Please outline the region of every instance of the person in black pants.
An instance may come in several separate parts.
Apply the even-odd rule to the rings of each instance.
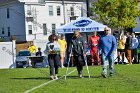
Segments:
[[[60,46],[58,42],[57,36],[53,34],[49,36],[49,41],[46,46],[46,50],[48,54],[48,60],[50,68],[50,79],[54,80],[52,79],[58,79],[57,75],[58,73],[58,69],[60,58],[59,59],[60,53]],[[55,75],[54,72],[54,68],[55,70]]]
[[[131,53],[132,59],[134,59],[132,63],[135,63],[133,64],[138,63],[138,55],[137,51],[139,43],[137,38],[136,38],[134,33],[132,33],[132,45],[131,49],[132,55]]]
[[[81,36],[79,31],[75,30],[77,31],[74,31],[74,35],[71,40],[68,48],[68,54],[72,53],[70,52],[72,51],[74,59],[74,62],[77,67],[78,75],[79,78],[82,78],[82,73],[84,62],[84,60],[85,62],[84,57],[86,57],[86,43],[82,36]]]

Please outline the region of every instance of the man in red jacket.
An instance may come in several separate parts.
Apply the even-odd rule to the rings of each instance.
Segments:
[[[89,41],[91,48],[90,50],[91,58],[92,65],[94,65],[94,64],[95,58],[98,63],[98,65],[100,65],[100,61],[98,51],[97,44],[98,46],[99,37],[97,36],[97,32],[93,32],[93,36],[90,36]]]

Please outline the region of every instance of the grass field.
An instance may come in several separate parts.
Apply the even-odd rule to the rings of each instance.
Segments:
[[[35,68],[7,69],[1,69],[0,72],[0,93],[28,93],[27,91],[33,88],[42,84],[44,84],[44,85],[30,92],[29,93],[140,93],[140,64],[135,64],[137,65],[115,65],[115,72],[113,77],[111,77],[105,78],[101,77],[101,70],[102,72],[101,66],[90,66],[89,68],[91,76],[91,78],[88,78],[88,73],[87,75],[86,67],[84,67],[84,78],[77,78],[77,71],[74,72],[69,75],[66,80],[62,76],[66,73],[66,68],[60,68],[59,71],[59,77],[61,77],[63,78],[54,81],[47,84],[45,83],[50,81],[49,76],[49,69],[47,68]],[[75,68],[76,67],[71,67],[70,69],[69,67],[69,72],[74,70]]]

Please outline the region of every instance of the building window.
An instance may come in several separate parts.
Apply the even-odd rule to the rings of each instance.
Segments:
[[[65,24],[61,23],[60,26],[63,26]]]
[[[49,16],[53,16],[53,6],[49,6]]]
[[[9,9],[8,7],[7,10],[7,18],[10,18]]]
[[[52,33],[55,33],[56,25],[54,24],[52,24]]]
[[[77,17],[75,16],[71,16],[70,19],[70,21],[72,21],[76,20]]]
[[[8,29],[8,37],[10,37],[10,27],[6,28]]]
[[[5,34],[4,29],[3,27],[2,30],[2,34]]]
[[[32,34],[32,25],[28,25],[28,30],[29,34]]]
[[[43,27],[43,34],[46,35],[47,35],[47,26],[44,22]]]
[[[70,7],[70,10],[71,16],[74,16],[74,8],[72,7]]]
[[[57,6],[57,16],[60,16],[61,14],[61,10],[60,6]]]
[[[27,15],[31,15],[31,5],[27,5]]]

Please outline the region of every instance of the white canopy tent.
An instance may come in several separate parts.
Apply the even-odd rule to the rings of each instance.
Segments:
[[[56,34],[61,34],[61,33],[65,34],[68,33],[72,33],[76,30],[79,30],[81,32],[91,32],[95,31],[99,32],[100,31],[104,31],[104,28],[108,26],[102,24],[90,19],[91,18],[84,17],[80,17],[75,20],[71,22],[60,27],[56,29]],[[117,62],[117,49],[114,57],[115,60],[113,61]],[[125,58],[124,62],[128,63],[127,59]]]
[[[78,30],[81,32],[87,32],[100,31],[104,31],[104,27],[105,29],[106,25],[104,25],[95,21],[90,19],[91,18],[83,17],[78,17],[77,19],[73,21],[58,28],[57,28],[55,32],[57,33],[55,34],[68,33],[73,33],[73,31]]]

